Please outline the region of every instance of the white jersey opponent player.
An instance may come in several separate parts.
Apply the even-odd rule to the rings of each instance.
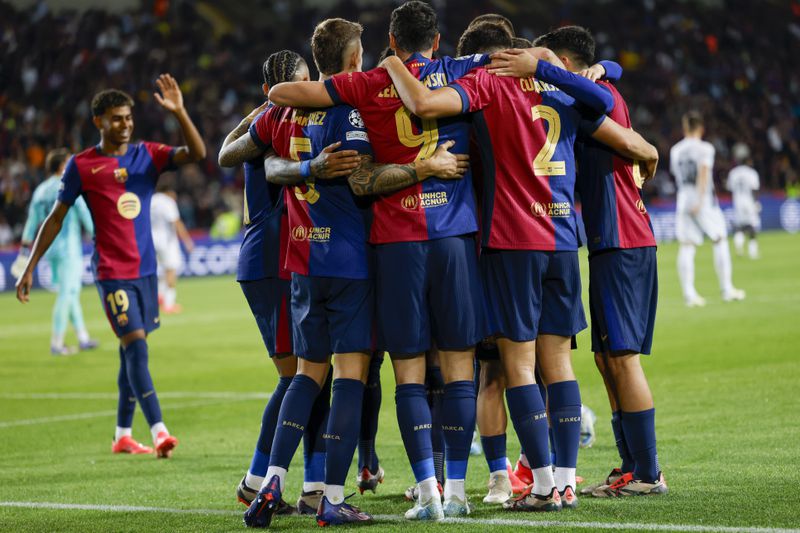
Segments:
[[[180,217],[174,191],[169,190],[167,186],[159,186],[158,191],[153,196],[151,202],[151,220],[153,237],[159,269],[159,297],[164,313],[177,313],[181,311],[180,305],[176,303],[176,287],[178,274],[183,266],[183,256],[179,247],[182,241],[187,253],[191,253],[194,244]]]
[[[714,162],[715,150],[712,144],[702,140],[704,129],[703,119],[699,113],[692,111],[683,116],[684,138],[670,150],[670,170],[676,180],[677,188],[676,236],[680,244],[678,259],[678,272],[686,305],[692,307],[705,305],[705,299],[698,294],[694,285],[694,261],[696,246],[702,245],[704,233],[713,241],[714,264],[724,301],[742,300],[745,296],[744,291],[735,288],[732,283],[732,266],[727,236],[726,223],[714,192],[712,172]]]
[[[749,148],[740,142],[734,146],[733,155],[738,164],[728,173],[727,188],[732,194],[734,213],[734,224],[735,230],[733,239],[735,248],[738,255],[744,255],[745,234],[749,238],[748,251],[750,259],[757,259],[759,254],[756,234],[760,227],[760,207],[755,197],[755,192],[760,188],[759,175],[752,165]]]

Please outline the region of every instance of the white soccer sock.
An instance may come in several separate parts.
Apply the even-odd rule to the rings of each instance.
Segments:
[[[303,482],[303,486],[302,491],[308,493],[325,489],[325,484],[321,481],[317,481],[315,482]]]
[[[679,250],[677,260],[677,264],[679,276],[684,298],[687,299],[695,297],[697,293],[694,286],[694,272],[695,246],[690,244],[681,244]]]
[[[525,467],[530,469],[530,465],[525,454],[521,453],[519,457],[519,462]]]
[[[245,477],[245,485],[250,488],[258,490],[262,485],[264,481],[264,477],[255,475],[248,471]]]
[[[757,259],[759,256],[759,249],[757,240],[753,239],[750,239],[748,246],[749,257],[752,259]]]
[[[89,342],[90,338],[88,331],[84,328],[83,329],[76,331],[79,343],[85,344],[85,343]]]
[[[574,490],[576,486],[576,468],[556,467],[555,469],[554,476],[555,486],[559,492],[563,492],[567,486],[571,486]]]
[[[269,466],[265,477],[261,487],[262,489],[267,486],[272,477],[276,475],[279,477],[281,490],[283,491],[285,486],[285,478],[287,471],[285,468],[274,466]]]
[[[64,344],[65,334],[63,333],[56,333],[54,332],[51,337],[51,346],[57,348],[63,348]]]
[[[462,501],[466,501],[465,488],[465,480],[456,480],[448,478],[445,483],[444,492],[444,497],[445,501],[451,500],[454,496],[458,499]]]
[[[733,240],[734,246],[737,254],[742,255],[744,250],[745,236],[743,232],[739,231],[734,233]]]
[[[432,477],[423,480],[418,484],[419,492],[419,501],[422,502],[435,497],[439,497],[439,495],[436,478],[432,476]]]
[[[549,464],[548,466],[533,469],[534,484],[532,492],[538,495],[549,495],[555,485],[552,468]]]
[[[158,422],[153,424],[150,429],[153,441],[157,439],[159,433],[164,432],[169,433],[166,426],[163,422]]]
[[[158,295],[162,297],[163,298],[165,294],[167,287],[166,281],[164,277],[163,276],[158,279]]]
[[[176,289],[167,287],[164,294],[164,307],[171,307],[175,305],[176,301]]]
[[[325,485],[324,492],[323,494],[328,500],[331,504],[336,505],[341,504],[344,500],[344,485]]]
[[[724,294],[733,288],[732,279],[732,267],[729,246],[727,239],[725,238],[713,244],[713,250],[714,264],[722,293]]]
[[[490,472],[490,477],[493,476],[504,476],[504,477],[508,478],[508,472],[507,468],[503,468],[503,469]]]
[[[116,426],[115,433],[115,442],[120,440],[122,437],[126,436],[131,437],[132,435],[132,428],[129,427],[127,428]]]

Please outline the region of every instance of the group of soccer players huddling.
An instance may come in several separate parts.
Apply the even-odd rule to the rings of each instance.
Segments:
[[[378,68],[362,73],[361,24],[335,18],[318,23],[310,42],[320,81],[310,81],[308,65],[298,54],[285,50],[272,54],[263,65],[265,104],[254,110],[226,137],[218,157],[221,166],[245,165],[244,236],[236,275],[280,377],[265,409],[252,462],[236,491],[249,527],[268,527],[275,515],[296,512],[315,515],[320,526],[369,521],[371,516],[345,501],[344,484],[357,447],[359,489],[374,491],[384,474],[375,451],[383,352],[389,353],[394,372],[397,421],[416,484],[406,494],[415,503],[404,515],[408,520],[436,520],[470,514],[464,483],[476,420],[490,472],[489,492],[484,501],[514,511],[557,511],[578,506],[575,473],[580,434],[581,397],[570,360],[576,334],[587,327],[581,300],[575,191],[579,191],[589,253],[592,350],[608,392],[615,438],[622,462],[604,481],[580,491],[598,498],[667,493],[657,459],[653,401],[638,356],[650,352],[657,299],[655,239],[640,191],[641,183],[655,173],[658,151],[631,128],[627,106],[612,82],[623,74],[618,64],[606,60],[594,65],[594,42],[588,30],[574,26],[555,29],[531,43],[515,36],[511,22],[497,14],[475,18],[458,41],[458,58],[434,57],[440,38],[435,10],[424,2],[410,1],[392,11],[388,47]],[[18,298],[26,301],[34,267],[57,233],[69,206],[82,194],[96,223],[96,276],[106,313],[120,341],[120,401],[114,452],[152,453],[130,435],[135,398],[150,424],[157,456],[167,457],[178,442],[165,427],[148,369],[146,335],[158,326],[153,245],[149,225],[150,199],[160,172],[205,157],[205,148],[184,107],[176,81],[167,74],[159,79],[158,102],[178,118],[188,145],[130,144],[133,100],[119,90],[103,91],[93,101],[94,121],[101,133],[101,143],[73,157],[65,170],[58,202],[43,226],[18,285]],[[303,490],[295,508],[284,501],[285,477],[302,438],[305,463]],[[523,451],[513,473],[506,457],[506,405]],[[481,366],[478,387],[474,378],[476,353]]]

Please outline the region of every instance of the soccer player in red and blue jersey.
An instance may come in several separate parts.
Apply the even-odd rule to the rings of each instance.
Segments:
[[[482,223],[482,272],[492,321],[507,382],[507,397],[512,420],[533,469],[534,485],[532,493],[505,506],[514,510],[553,511],[562,509],[560,493],[569,494],[569,506],[574,506],[575,469],[580,425],[580,395],[570,363],[570,338],[586,326],[580,299],[580,279],[577,254],[578,240],[573,202],[575,179],[573,145],[583,114],[605,113],[612,103],[609,94],[587,80],[536,58],[540,55],[558,61],[550,51],[532,48],[529,52],[518,51],[533,62],[536,78],[495,77],[481,67],[445,88],[429,91],[397,61],[391,58],[384,62],[404,103],[420,118],[437,118],[482,111],[473,115],[484,168],[484,199]],[[533,377],[537,347],[540,353],[539,368],[548,387],[548,400],[558,461],[554,479],[550,464],[545,408]],[[613,136],[625,136],[624,128],[610,126]],[[607,127],[597,135],[604,139]],[[604,117],[593,120],[598,127]],[[498,48],[486,42],[486,48]]]
[[[132,113],[134,102],[127,93],[114,89],[99,92],[92,100],[93,121],[100,133],[100,143],[71,158],[62,177],[62,187],[57,201],[38,234],[24,273],[17,282],[17,298],[24,303],[28,301],[34,268],[60,230],[63,219],[78,196],[83,196],[91,213],[96,230],[93,263],[97,287],[110,324],[120,342],[119,400],[116,431],[112,449],[116,453],[151,453],[151,449],[132,439],[131,428],[137,399],[150,428],[157,457],[169,457],[178,441],[167,431],[148,367],[147,335],[159,326],[155,253],[150,226],[150,201],[160,174],[175,167],[202,160],[206,155],[205,144],[183,105],[183,96],[176,80],[170,74],[163,74],[155,81],[160,92],[154,95],[157,102],[177,119],[187,142],[186,146],[172,147],[159,143],[130,141],[134,123]]]
[[[410,519],[437,519],[468,514],[464,482],[475,420],[475,390],[473,380],[474,345],[485,336],[482,295],[474,236],[478,226],[470,173],[459,181],[429,179],[390,195],[379,196],[373,203],[370,242],[376,245],[376,278],[378,347],[391,353],[397,386],[395,396],[399,427],[419,489],[418,503],[405,515]],[[441,121],[417,119],[403,105],[385,71],[378,69],[367,72],[338,75],[322,83],[279,84],[270,91],[270,99],[277,104],[321,107],[344,103],[356,107],[362,115],[378,162],[405,164],[430,158],[440,144],[451,139],[457,153],[468,153],[471,124],[465,116]],[[413,0],[392,11],[388,43],[406,67],[429,87],[441,87],[489,61],[485,56],[431,60],[439,42],[437,16],[431,5]],[[432,419],[425,392],[425,351],[438,347],[445,386],[442,423],[446,445],[447,480],[443,510],[436,482],[431,442]]]
[[[641,365],[639,354],[650,354],[658,294],[656,255],[656,242],[649,216],[643,202],[636,163],[590,138],[584,138],[576,146],[578,169],[577,186],[582,202],[582,214],[588,240],[590,280],[590,310],[592,326],[592,348],[597,366],[605,382],[612,411],[612,428],[622,463],[619,468],[614,468],[603,483],[582,489],[581,493],[604,497],[656,494],[665,494],[668,490],[658,465],[654,417],[655,413],[652,395]],[[586,28],[567,25],[539,37],[535,44],[550,48],[558,55],[568,70],[579,71],[586,69],[594,54],[595,41]],[[631,128],[628,106],[616,87],[606,81],[597,81],[614,97],[614,105],[608,114],[609,118],[625,128]]]

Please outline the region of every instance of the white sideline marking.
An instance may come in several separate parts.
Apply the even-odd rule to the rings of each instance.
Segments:
[[[0,393],[0,400],[115,400],[119,397],[117,392],[79,392],[71,393],[41,392],[37,393]],[[158,392],[159,399],[229,399],[233,400],[266,399],[270,398],[270,393],[261,393],[257,392],[245,393],[227,391],[213,392],[174,391],[172,392]]]
[[[23,426],[61,422],[103,417],[116,416],[117,412],[116,410],[101,411],[46,417],[0,422],[0,429]],[[164,410],[169,410],[184,409],[211,405],[239,401],[250,398],[243,398],[233,397],[231,398],[224,398],[214,399],[163,406]]]
[[[539,528],[562,527],[581,529],[617,529],[624,528],[645,531],[713,532],[734,533],[800,533],[799,529],[790,529],[759,527],[740,527],[705,525],[677,524],[630,523],[620,522],[580,522],[570,521],[506,519],[495,518],[490,519],[449,518],[442,522],[469,525],[502,526],[513,526],[527,528]],[[175,514],[219,515],[240,516],[242,511],[211,509],[182,509],[141,506],[73,504],[46,502],[30,502],[0,501],[0,507],[15,508],[98,511],[109,512],[141,512]],[[376,520],[398,522],[405,521],[400,515],[375,515]]]

